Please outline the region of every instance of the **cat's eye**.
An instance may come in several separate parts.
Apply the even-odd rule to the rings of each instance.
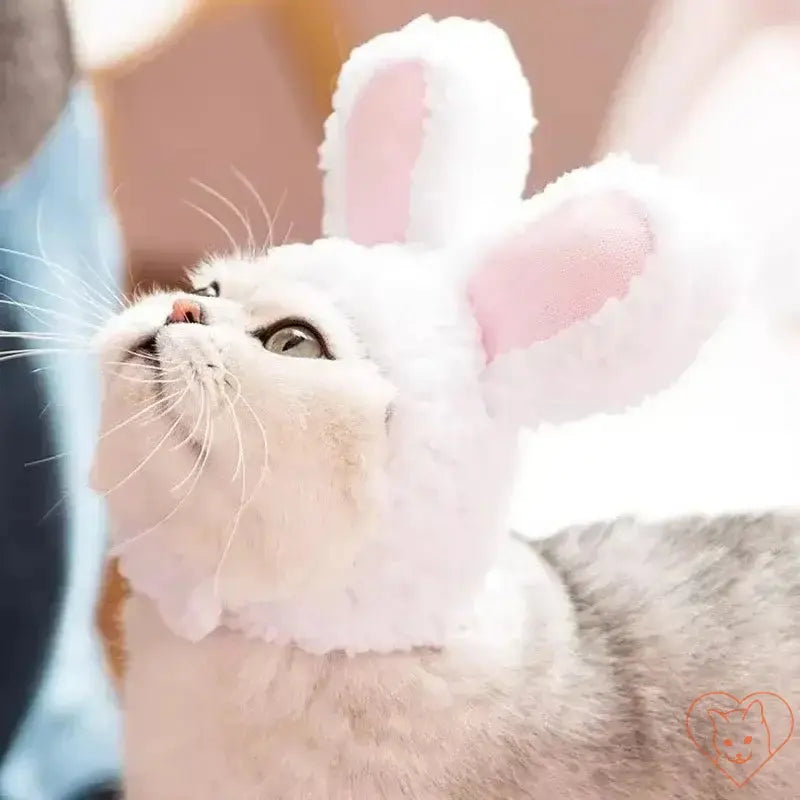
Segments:
[[[265,349],[276,354],[294,357],[315,359],[324,358],[332,358],[321,335],[309,324],[298,321],[283,321],[255,334],[262,343]]]
[[[197,288],[189,292],[191,294],[209,297],[219,297],[220,293],[220,284],[216,281],[211,281],[207,286]]]
[[[728,747],[732,746],[733,742],[729,739],[725,739],[724,741],[724,745],[727,747]]]
[[[748,736],[744,738],[744,744],[748,745],[752,743],[752,737],[750,736]]]

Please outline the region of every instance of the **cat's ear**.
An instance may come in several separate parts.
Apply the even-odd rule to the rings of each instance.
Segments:
[[[683,192],[653,170],[616,156],[594,166],[569,173],[525,204],[524,214],[498,233],[495,238],[463,258],[477,263],[468,280],[467,293],[481,333],[487,365],[483,376],[491,412],[517,425],[534,426],[542,421],[562,422],[597,412],[618,412],[673,383],[694,359],[701,345],[715,330],[736,297],[735,241],[704,209],[693,206]]]
[[[718,724],[722,724],[727,723],[727,716],[721,711],[717,709],[710,709],[706,712],[708,716],[715,728]]]
[[[437,21],[424,15],[400,30],[380,35],[353,51],[341,72],[320,151],[320,166],[324,173],[324,235],[348,238],[365,245],[402,242],[439,246],[506,214],[520,201],[529,165],[530,137],[534,124],[529,87],[506,34],[491,23],[453,18]]]
[[[743,719],[751,721],[755,720],[759,720],[764,723],[766,722],[763,704],[760,700],[753,700],[747,707],[744,712]]]

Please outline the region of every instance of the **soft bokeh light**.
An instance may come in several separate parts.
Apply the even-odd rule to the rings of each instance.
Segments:
[[[199,4],[197,0],[80,0],[66,0],[73,25],[76,51],[80,63],[86,68],[96,69],[111,66],[149,46],[165,35],[193,8]]]
[[[563,427],[545,429],[523,437],[521,466],[510,522],[518,530],[538,539],[565,525],[633,513],[656,517],[695,512],[716,512],[796,506],[800,473],[800,339],[777,335],[760,314],[744,312],[718,333],[677,387],[622,416],[596,417]]]

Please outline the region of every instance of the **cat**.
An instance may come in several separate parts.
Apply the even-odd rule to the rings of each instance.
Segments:
[[[131,538],[118,540],[121,562],[135,589],[125,612],[128,658],[125,689],[126,786],[128,800],[219,800],[298,800],[302,798],[510,800],[546,797],[660,800],[797,797],[800,752],[793,741],[741,790],[698,753],[685,731],[684,715],[693,698],[706,691],[775,691],[796,705],[800,692],[800,523],[791,513],[686,519],[654,524],[629,518],[564,531],[543,542],[525,543],[507,535],[475,601],[472,618],[440,640],[424,626],[436,620],[436,595],[414,596],[413,588],[432,589],[422,571],[395,607],[383,590],[404,567],[398,551],[379,581],[358,586],[366,602],[385,603],[379,609],[351,605],[352,624],[325,588],[343,567],[335,552],[363,540],[358,520],[375,520],[370,472],[380,473],[378,432],[397,424],[402,405],[384,414],[389,397],[368,362],[336,363],[325,356],[328,350],[344,361],[358,346],[314,294],[287,283],[280,264],[287,251],[275,250],[264,264],[222,262],[204,268],[195,279],[198,296],[156,292],[113,320],[106,335],[135,354],[108,368],[104,428],[93,478]],[[251,347],[234,329],[244,303],[296,319],[301,297],[327,327],[324,344],[307,324],[261,325]],[[299,520],[325,535],[303,540],[304,526],[285,548],[265,533]],[[238,471],[265,485],[264,498],[243,511]],[[219,563],[226,566],[217,590],[237,612],[215,609],[210,586]],[[436,480],[423,464],[397,464],[413,480]],[[348,654],[333,636],[373,637]],[[285,599],[318,593],[329,605],[296,605]],[[434,587],[459,563],[457,551],[439,574],[429,565]],[[380,645],[423,630],[412,647]],[[235,415],[224,398],[248,403]],[[426,540],[420,552],[422,565],[435,542]],[[262,473],[264,446],[271,455],[269,472]],[[343,492],[343,508],[324,492]],[[291,358],[284,351],[299,348],[307,357]],[[292,258],[309,251],[291,246]]]
[[[507,534],[504,525],[520,428],[622,410],[676,381],[730,309],[740,238],[729,238],[704,206],[653,171],[616,156],[566,175],[531,200],[521,201],[534,123],[527,84],[506,36],[489,23],[423,18],[356,49],[342,72],[322,146],[325,236],[310,244],[290,244],[203,261],[184,291],[153,291],[108,321],[93,342],[104,370],[103,420],[92,473],[93,486],[106,496],[114,525],[114,551],[133,591],[126,607],[125,770],[127,800],[585,800],[703,800],[733,797],[734,786],[695,746],[686,729],[687,708],[702,693],[772,691],[796,703],[800,697],[800,557],[797,519],[788,514],[650,523],[628,519],[566,531],[533,546]],[[798,795],[798,753],[791,741],[736,797],[787,800]]]

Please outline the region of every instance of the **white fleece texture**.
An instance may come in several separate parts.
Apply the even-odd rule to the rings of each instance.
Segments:
[[[743,259],[731,243],[737,241],[725,221],[676,183],[658,174],[656,168],[639,166],[625,157],[611,156],[592,167],[575,170],[562,177],[525,203],[518,217],[498,235],[504,239],[574,198],[620,193],[646,210],[646,223],[652,238],[652,248],[641,275],[634,277],[624,299],[610,298],[597,313],[557,333],[551,339],[502,355],[489,365],[485,377],[489,404],[496,412],[510,416],[517,425],[535,428],[542,422],[567,422],[600,411],[614,414],[640,402],[644,394],[656,392],[675,381],[693,360],[699,342],[707,340],[739,295],[745,270]]]
[[[712,216],[652,171],[618,157],[570,174],[532,200],[521,202],[532,122],[527,86],[505,36],[488,23],[424,18],[359,48],[343,70],[323,148],[327,237],[308,245],[279,246],[260,259],[215,259],[196,271],[195,287],[218,281],[220,297],[199,297],[206,325],[162,325],[178,293],[148,296],[112,322],[97,340],[106,367],[105,434],[98,446],[93,482],[107,497],[118,531],[121,567],[137,592],[154,600],[171,631],[196,641],[222,625],[269,642],[297,645],[311,653],[389,651],[444,645],[465,626],[487,625],[484,592],[504,530],[519,427],[621,409],[673,383],[711,333],[734,297],[733,254]],[[345,142],[347,112],[388,62],[410,58],[423,65],[427,83],[425,136],[418,160],[406,177],[410,207],[397,210],[411,221],[403,240],[369,247],[347,240]],[[265,351],[252,332],[281,321],[301,319],[317,328],[335,359],[299,359]],[[123,362],[126,351],[148,334],[155,334],[161,373],[154,378],[147,358]],[[563,328],[546,336],[526,318],[530,309],[546,310]],[[515,347],[497,352],[483,345],[498,332]],[[125,426],[120,423],[155,399],[154,411]],[[509,260],[505,243],[533,242]],[[583,224],[595,212],[603,224]]]
[[[438,22],[425,14],[398,31],[380,35],[354,50],[343,68],[333,99],[333,112],[325,123],[325,138],[320,150],[320,168],[325,173],[323,231],[326,236],[351,237],[345,199],[349,179],[345,154],[350,114],[365,86],[383,69],[402,62],[418,62],[424,65],[427,110],[422,151],[413,172],[410,218],[404,241],[438,247],[485,228],[511,211],[524,190],[531,150],[531,134],[537,122],[532,113],[530,88],[505,32],[488,22],[450,18]],[[374,175],[377,186],[382,176]]]

